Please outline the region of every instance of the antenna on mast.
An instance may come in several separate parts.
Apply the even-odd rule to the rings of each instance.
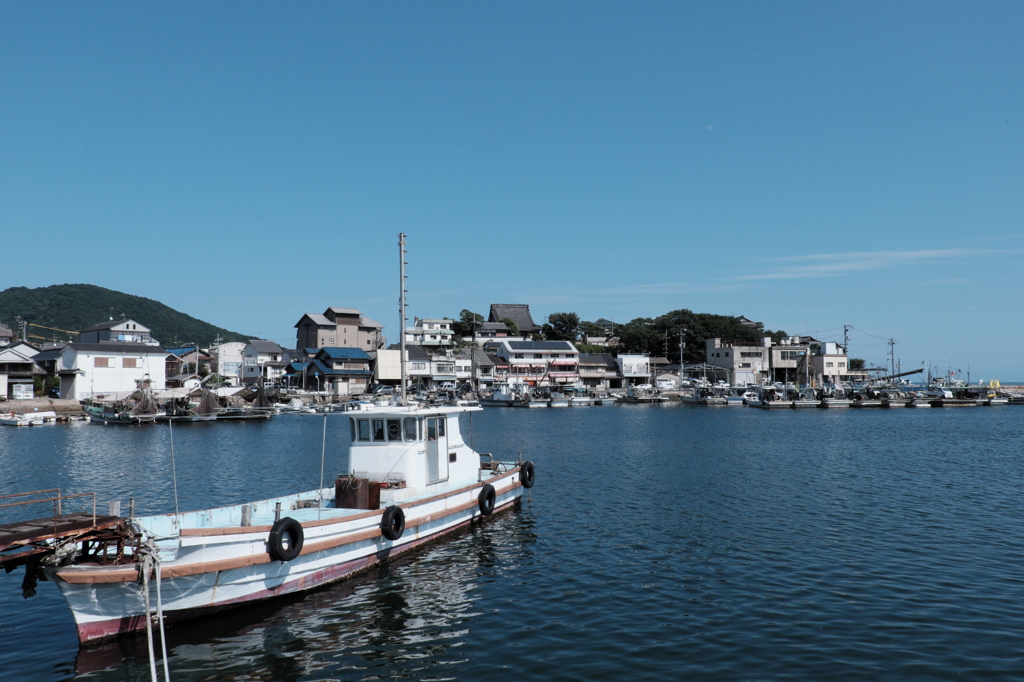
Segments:
[[[400,323],[399,327],[400,341],[401,393],[401,405],[407,405],[407,365],[405,336],[406,314],[406,279],[405,268],[406,264],[405,233],[399,233],[400,268],[400,296],[399,301]]]

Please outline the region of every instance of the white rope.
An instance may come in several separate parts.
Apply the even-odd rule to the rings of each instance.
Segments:
[[[320,479],[319,491],[318,520],[321,518],[323,505],[324,473],[325,465],[326,436],[327,418],[327,413],[325,410],[324,414],[323,433],[321,462]]]
[[[161,568],[158,555],[153,557],[154,562],[156,582],[157,610],[157,614],[159,626],[163,660],[164,676],[166,682],[170,682],[169,664],[168,659],[165,631],[165,625],[162,606],[161,577]]]
[[[176,481],[176,471],[173,438],[173,416],[168,419],[170,439],[170,450],[172,469],[172,482],[174,491],[175,507],[175,522],[180,524],[178,495]]]
[[[143,590],[144,594],[146,615],[146,627],[150,669],[152,682],[158,682],[152,628],[151,607],[149,591],[149,574],[151,567],[151,556],[148,552],[144,555],[141,566]]]

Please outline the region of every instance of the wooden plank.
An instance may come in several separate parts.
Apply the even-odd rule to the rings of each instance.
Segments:
[[[97,515],[95,526],[92,514],[82,513],[75,513],[48,518],[35,519],[0,525],[0,552],[15,546],[72,535],[88,530],[109,528],[117,525],[123,521],[123,517],[103,515]]]

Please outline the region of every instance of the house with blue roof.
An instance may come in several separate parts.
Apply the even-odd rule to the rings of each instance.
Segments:
[[[360,395],[366,392],[372,380],[372,358],[363,350],[358,348],[324,347],[319,349],[304,368],[305,388],[338,396],[347,395]]]

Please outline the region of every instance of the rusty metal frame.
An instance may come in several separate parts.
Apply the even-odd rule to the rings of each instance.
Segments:
[[[54,513],[56,517],[62,514],[62,501],[65,500],[83,497],[92,497],[92,514],[93,524],[95,527],[97,514],[96,511],[96,492],[75,494],[69,495],[61,495],[61,490],[58,488],[26,492],[0,495],[0,500],[33,495],[42,495],[56,492],[57,496],[38,499],[24,500],[0,504],[0,508],[19,506],[49,502],[54,502]]]

